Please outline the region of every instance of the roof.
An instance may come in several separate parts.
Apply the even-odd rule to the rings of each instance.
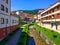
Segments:
[[[13,16],[17,17],[19,16],[15,13],[17,12],[11,12],[11,16]]]
[[[60,5],[60,2],[57,2],[55,3],[49,7],[40,14],[42,14],[48,11],[49,10],[50,10],[55,7],[59,5]]]
[[[27,18],[34,18],[34,15],[29,14],[28,16],[27,14]]]

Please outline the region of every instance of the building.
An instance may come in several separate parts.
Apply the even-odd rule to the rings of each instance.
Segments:
[[[39,14],[45,10],[46,9],[39,9],[38,11],[38,15]]]
[[[52,5],[41,13],[40,16],[40,25],[47,28],[57,31],[60,31],[60,0],[58,2]]]
[[[29,20],[26,22],[34,22],[34,15],[30,14],[29,14],[25,17]]]
[[[19,20],[18,15],[14,14],[15,15],[11,14],[10,21],[11,19],[10,24],[10,33],[14,31],[18,28]]]
[[[17,27],[16,25],[18,25],[18,24],[15,25],[15,23],[12,22],[13,20],[17,20],[18,21],[18,18],[16,19],[16,17],[10,15],[11,12],[11,0],[0,0],[0,41],[5,38],[6,36],[12,32],[12,30],[15,30]],[[18,23],[17,21],[16,23]],[[12,23],[14,24],[12,25]],[[15,26],[16,26],[16,27]],[[15,27],[15,28],[14,27]]]
[[[34,22],[34,15],[26,13],[25,13],[22,11],[18,11],[20,10],[16,11],[12,11],[13,16],[14,15],[17,13],[18,14],[19,13],[20,18],[20,22],[24,22],[25,23],[30,22]]]
[[[11,14],[14,15],[18,14],[20,17],[19,22],[24,22],[24,20],[27,14],[22,11],[12,11]]]
[[[41,14],[40,16],[40,14],[46,9],[39,9],[38,14],[37,18],[38,16],[37,22],[40,23]]]

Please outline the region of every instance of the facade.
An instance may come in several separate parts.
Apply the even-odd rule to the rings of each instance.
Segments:
[[[34,22],[34,15],[30,14],[29,14],[25,17],[29,20],[26,22]]]
[[[40,16],[40,14],[46,9],[40,9],[38,12],[38,17],[37,22],[40,23],[41,14]]]
[[[18,18],[11,15],[10,14],[11,10],[10,12],[11,8],[11,3],[10,5],[11,1],[12,0],[0,0],[0,41],[3,39],[10,33],[16,29],[18,24],[17,23],[19,22],[16,22],[16,25],[14,22],[12,26],[12,21],[15,20],[19,21],[18,20]],[[15,28],[15,26],[16,26],[16,27]]]
[[[24,23],[29,22],[34,22],[34,15],[26,13],[25,13],[22,11],[12,11],[12,14],[15,15],[16,13],[19,14],[20,18],[20,22],[26,22]]]
[[[19,23],[24,22],[24,20],[27,14],[22,11],[12,11],[11,14],[14,15],[18,14],[20,17],[19,22],[21,22]]]
[[[19,21],[19,19],[17,15],[11,15],[10,20],[11,20],[10,23],[10,32],[11,32],[15,31],[18,27]]]
[[[56,31],[60,31],[60,0],[59,1],[51,6],[45,10],[40,14],[40,25],[47,28],[52,29]]]

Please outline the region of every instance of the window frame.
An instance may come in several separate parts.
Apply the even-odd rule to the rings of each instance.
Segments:
[[[4,10],[4,5],[1,5],[1,10],[4,11],[5,9]]]

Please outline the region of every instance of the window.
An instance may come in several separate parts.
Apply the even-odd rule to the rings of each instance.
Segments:
[[[54,12],[54,9],[52,9],[52,12]]]
[[[48,12],[51,13],[51,10]]]
[[[1,5],[1,10],[4,11],[4,7],[5,6]]]
[[[51,18],[54,19],[54,15],[52,15]]]
[[[0,19],[0,25],[1,23],[1,17]]]
[[[45,20],[47,20],[47,17],[45,17]]]
[[[12,23],[14,23],[14,20],[12,20]]]
[[[40,22],[40,19],[39,20]]]
[[[59,6],[58,4],[57,9],[60,10],[60,5]]]
[[[0,18],[0,24],[4,24],[4,18]]]
[[[6,19],[6,24],[8,24],[8,19]]]
[[[16,19],[15,22],[16,24]]]
[[[58,15],[58,18],[60,18],[60,14],[56,14]]]
[[[6,12],[8,12],[8,8],[6,8]]]
[[[8,4],[8,0],[6,0],[7,5]]]
[[[4,1],[5,0],[3,0],[3,1]]]

